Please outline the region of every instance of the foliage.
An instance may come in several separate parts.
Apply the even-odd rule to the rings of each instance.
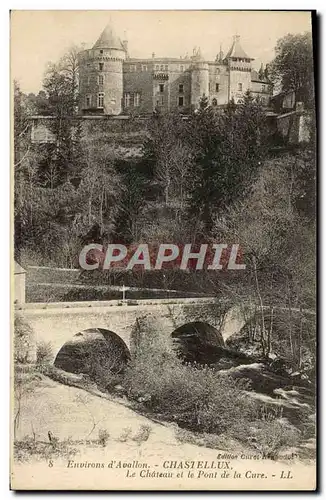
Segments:
[[[234,422],[247,417],[254,411],[254,405],[242,393],[240,384],[219,374],[212,369],[206,368],[194,368],[190,365],[184,365],[170,346],[154,335],[150,336],[146,335],[141,338],[126,373],[126,382],[130,397],[140,400],[145,406],[169,419],[189,428],[218,433],[222,432]]]
[[[150,434],[151,434],[152,430],[151,426],[146,424],[142,424],[139,429],[137,433],[133,436],[132,435],[132,440],[136,442],[139,446],[142,442],[146,442],[149,438]]]
[[[198,113],[194,113],[188,125],[188,135],[192,141],[194,150],[195,164],[189,203],[190,213],[203,222],[205,234],[212,232],[213,219],[216,214],[243,195],[247,186],[254,180],[260,164],[263,158],[265,145],[264,130],[265,116],[261,107],[248,93],[244,97],[243,102],[236,108],[231,102],[224,113],[217,113],[203,102]]]
[[[51,342],[41,341],[37,343],[36,348],[36,364],[40,365],[49,364],[53,359],[53,347]]]
[[[98,434],[98,440],[100,445],[104,447],[107,445],[110,435],[108,431],[105,429],[99,429]]]
[[[267,420],[262,419],[258,419],[248,425],[237,428],[234,436],[245,443],[258,452],[265,458],[276,460],[279,453],[283,449],[297,446],[300,441],[300,431],[290,424],[284,419],[276,419],[272,418]]]
[[[146,410],[167,420],[177,423],[182,429],[178,429],[177,436],[180,441],[212,447],[228,446],[232,442],[235,447],[255,449],[265,457],[275,459],[279,451],[287,447],[297,445],[301,439],[300,432],[283,418],[281,412],[276,413],[267,409],[247,396],[248,383],[244,380],[236,381],[213,369],[182,363],[175,353],[171,344],[154,333],[141,336],[127,371],[125,381],[130,397],[137,400]]]
[[[289,154],[265,162],[261,169],[257,180],[252,186],[244,200],[229,207],[222,217],[216,217],[215,230],[224,240],[236,239],[245,251],[248,279],[244,292],[259,312],[260,318],[259,324],[262,354],[269,355],[272,351],[272,344],[277,351],[281,341],[276,334],[280,313],[271,311],[271,305],[282,307],[288,311],[286,327],[283,329],[292,352],[292,363],[297,367],[302,361],[300,352],[307,348],[314,359],[312,340],[315,332],[310,326],[309,334],[305,336],[304,317],[300,312],[300,323],[296,324],[295,316],[304,308],[315,308],[315,225],[311,218],[302,217],[296,207],[298,198],[302,192],[302,181],[297,175],[310,164],[303,166],[303,159],[296,155]],[[274,316],[267,326],[267,316]],[[236,291],[231,287],[231,294]]]
[[[36,441],[34,437],[27,436],[21,440],[14,440],[14,458],[20,462],[26,462],[34,458],[44,461],[48,461],[51,459],[62,458],[69,459],[76,455],[77,449],[73,447],[71,442],[68,440],[60,441],[54,447],[49,443],[38,441]]]
[[[14,322],[14,358],[15,362],[20,363],[27,363],[31,361],[31,351],[33,344],[34,337],[34,333],[32,328],[22,315],[16,315]]]
[[[289,34],[278,40],[275,50],[276,56],[270,66],[270,76],[274,83],[280,83],[283,92],[296,91],[296,101],[303,101],[306,107],[312,108],[314,101],[314,80],[312,40],[311,33],[307,33],[301,34]]]

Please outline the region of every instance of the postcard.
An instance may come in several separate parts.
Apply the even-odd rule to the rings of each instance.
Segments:
[[[316,491],[316,468],[316,124],[315,91],[316,12],[312,11],[177,11],[15,10],[11,12],[12,218],[11,467],[10,487],[14,490],[196,491]]]

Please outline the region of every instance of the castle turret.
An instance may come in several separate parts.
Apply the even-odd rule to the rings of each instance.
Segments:
[[[232,45],[225,57],[224,62],[228,65],[229,71],[229,101],[233,98],[236,102],[243,97],[246,92],[251,89],[251,72],[253,59],[246,54],[240,43],[240,36],[234,36]]]
[[[198,109],[200,99],[205,96],[208,97],[209,93],[209,67],[202,57],[200,49],[194,49],[192,58],[191,73],[191,105]]]
[[[115,34],[111,26],[107,26],[98,39],[92,49],[83,51],[79,55],[80,104],[79,109],[81,113],[87,113],[117,115],[121,113],[122,107],[123,85],[123,62],[126,58],[126,48],[121,41]]]

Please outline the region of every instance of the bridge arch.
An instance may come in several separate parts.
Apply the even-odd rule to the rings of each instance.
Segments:
[[[224,346],[224,342],[223,337],[220,331],[207,322],[203,321],[192,321],[184,324],[174,330],[171,335],[173,342],[177,349],[179,356],[188,362],[194,362],[202,364],[214,362],[217,355]]]
[[[119,377],[123,372],[130,357],[129,349],[121,337],[114,332],[110,330],[102,328],[90,328],[79,332],[63,344],[55,358],[54,362],[54,366],[68,372],[76,374],[84,373],[90,376],[90,378],[96,382],[106,385],[110,383],[118,382]]]

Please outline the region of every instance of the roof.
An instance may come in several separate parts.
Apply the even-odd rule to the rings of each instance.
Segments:
[[[253,70],[255,69],[251,70],[251,81],[259,82],[263,83],[267,83],[269,84],[270,82],[265,76],[262,78],[259,77],[259,73],[255,70]]]
[[[15,276],[17,274],[25,274],[26,272],[26,270],[21,267],[20,264],[18,264],[15,260],[14,263],[14,272]]]
[[[107,25],[103,31],[93,47],[93,49],[97,49],[106,48],[124,50],[124,48],[120,39],[115,33],[110,25]]]
[[[231,57],[237,58],[248,59],[252,59],[245,52],[240,44],[240,36],[236,35],[238,36],[235,36],[231,47],[225,57],[225,59],[227,59]]]

